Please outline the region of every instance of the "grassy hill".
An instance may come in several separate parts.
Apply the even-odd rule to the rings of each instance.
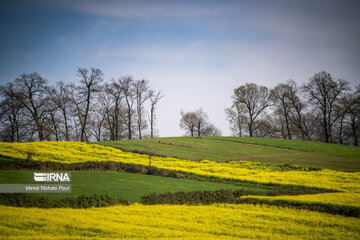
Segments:
[[[334,170],[355,172],[360,170],[360,148],[351,146],[295,140],[273,139],[262,138],[236,137],[173,137],[171,138],[165,138],[134,140],[108,141],[101,142],[97,144],[119,148],[128,151],[134,151],[186,159],[197,160],[207,159],[221,162],[226,161],[244,161],[261,162],[276,165],[282,165],[286,164],[304,166],[318,168],[325,168]]]

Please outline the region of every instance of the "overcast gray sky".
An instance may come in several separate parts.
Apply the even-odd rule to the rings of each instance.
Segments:
[[[180,109],[186,111],[195,110],[201,107],[209,116],[211,122],[221,129],[224,135],[229,135],[228,124],[225,119],[224,109],[231,105],[231,97],[233,89],[248,82],[272,87],[289,79],[304,83],[315,73],[324,70],[330,72],[334,77],[347,79],[353,86],[360,83],[360,1],[186,1],[105,1],[83,0],[73,1],[67,0],[59,1],[51,0],[19,1],[4,1],[0,13],[0,80],[2,85],[13,80],[22,73],[38,72],[52,84],[59,80],[77,82],[76,69],[80,67],[96,67],[102,69],[106,80],[130,74],[136,79],[148,79],[152,87],[163,92],[165,96],[159,104],[157,115],[160,136],[178,136],[184,134],[179,128]]]

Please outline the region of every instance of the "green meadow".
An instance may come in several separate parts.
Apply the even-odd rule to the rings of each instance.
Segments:
[[[335,144],[295,140],[274,139],[264,138],[236,137],[172,137],[170,138],[165,138],[134,140],[109,141],[99,142],[97,144],[119,148],[126,151],[133,151],[193,160],[202,160],[204,159],[218,161],[243,161],[260,162],[273,165],[281,165],[304,166],[316,168],[324,168],[341,171],[346,171],[353,172],[360,171],[360,148],[358,147]]]

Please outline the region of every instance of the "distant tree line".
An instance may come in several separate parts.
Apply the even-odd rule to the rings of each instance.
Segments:
[[[235,89],[232,96],[233,102],[232,106],[225,110],[228,122],[229,121],[231,130],[234,136],[244,136],[269,137],[289,139],[297,139],[354,145],[359,147],[360,127],[360,84],[353,91],[348,81],[341,79],[336,79],[330,74],[324,71],[322,71],[313,75],[306,84],[299,86],[292,80],[279,84],[272,89],[252,83],[248,83]]]
[[[78,84],[58,82],[54,85],[49,85],[47,81],[37,73],[23,74],[12,82],[0,87],[1,104],[0,111],[0,141],[16,142],[53,140],[58,141],[79,141],[88,142],[95,141],[128,139],[149,137],[153,138],[156,134],[155,125],[157,104],[163,96],[161,92],[151,89],[148,80],[135,80],[130,76],[121,77],[104,83],[103,72],[99,69],[93,68],[89,70],[84,68],[77,68],[77,75],[79,79]]]

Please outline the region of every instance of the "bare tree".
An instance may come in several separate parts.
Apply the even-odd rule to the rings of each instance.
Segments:
[[[202,129],[201,135],[204,136],[221,136],[221,130],[214,125],[210,123],[206,127]]]
[[[282,116],[283,120],[284,120],[287,134],[287,138],[290,139],[292,138],[291,134],[290,117],[291,108],[292,106],[290,96],[291,98],[291,93],[293,90],[293,83],[290,79],[287,83],[281,83],[276,86],[272,91],[273,98],[276,109],[274,113],[279,115]]]
[[[334,128],[339,131],[337,131],[338,138],[338,142],[341,144],[343,144],[344,125],[346,124],[346,118],[348,115],[348,109],[347,104],[348,100],[346,95],[339,100],[339,104],[335,106],[334,112],[335,116],[338,120],[338,126]]]
[[[51,102],[53,106],[53,110],[51,114],[51,118],[55,129],[55,134],[57,139],[61,138],[58,135],[60,134],[64,136],[65,141],[70,141],[70,135],[69,116],[71,100],[70,99],[68,86],[63,82],[61,82],[61,81],[56,83],[55,87],[51,87],[47,88],[47,89],[49,96],[50,102]],[[56,128],[57,128],[58,124],[62,123],[63,127],[64,128],[59,130],[59,134]],[[59,119],[55,121],[57,111],[59,112],[60,116],[58,117]]]
[[[196,117],[195,120],[196,124],[196,128],[195,130],[200,138],[201,135],[202,137],[202,131],[209,125],[208,121],[208,117],[206,113],[200,108],[201,109],[196,110],[195,113]]]
[[[47,120],[49,122],[49,126],[52,126],[47,129],[47,130],[50,134],[47,135],[48,140],[52,140],[52,136],[55,136],[55,141],[59,141],[61,137],[60,134],[61,130],[60,129],[60,119],[58,116],[58,107],[53,101],[49,101],[48,105],[47,106],[48,109]]]
[[[184,129],[188,133],[193,137],[195,133],[196,134],[200,137],[201,136],[219,136],[221,135],[221,131],[212,124],[209,122],[207,114],[200,108],[194,112],[189,112],[185,113],[181,110],[180,128]]]
[[[6,95],[6,88],[2,86],[0,88],[0,93],[3,97],[3,99],[0,103],[0,141],[19,142],[25,140],[28,134],[28,125],[26,120],[26,116],[24,113],[24,109],[22,105],[14,96],[10,96]]]
[[[197,126],[197,120],[196,113],[194,112],[190,112],[184,113],[182,109],[180,113],[181,115],[180,124],[180,128],[185,130],[186,132],[190,133],[190,136],[193,137]]]
[[[280,113],[275,110],[273,113],[272,120],[274,134],[277,136],[279,136],[284,139],[287,139],[286,123],[285,123],[284,119]]]
[[[246,109],[244,105],[237,102],[234,102],[232,106],[229,108],[225,108],[226,117],[229,122],[230,126],[230,130],[231,130],[234,136],[236,136],[241,137],[243,133],[243,129],[247,122],[246,111]]]
[[[353,143],[354,146],[358,146],[359,144],[360,130],[360,86],[359,84],[356,91],[352,93],[346,95],[343,99],[343,106],[350,119],[351,133],[352,133]]]
[[[3,89],[3,93],[7,96],[11,98],[16,99],[30,116],[35,126],[39,141],[45,140],[45,128],[46,120],[45,116],[48,110],[47,107],[47,102],[48,100],[45,89],[46,87],[46,80],[41,77],[38,73],[33,73],[29,74],[23,74],[18,78],[16,78],[14,83],[10,83]]]
[[[273,125],[269,117],[266,118],[257,120],[256,120],[258,126],[254,132],[254,136],[263,138],[268,137],[272,137],[272,136],[274,132]]]
[[[89,116],[90,109],[94,95],[94,93],[99,91],[100,84],[103,80],[103,74],[100,69],[92,68],[90,72],[84,68],[78,68],[77,74],[80,78],[80,84],[82,85],[76,87],[77,91],[75,101],[77,112],[79,122],[81,127],[80,134],[80,141],[84,142],[85,141],[89,141],[86,134]]]
[[[317,104],[322,114],[322,124],[325,142],[332,142],[332,128],[333,124],[337,121],[337,119],[333,112],[336,105],[344,92],[345,91],[349,90],[349,85],[347,81],[340,79],[335,80],[330,74],[324,71],[315,74],[304,88],[304,90],[309,94],[309,100]]]
[[[133,107],[135,100],[135,95],[133,87],[133,82],[134,82],[131,76],[126,76],[118,80],[119,84],[124,95],[125,102],[126,106],[125,123],[125,124],[127,128],[128,135],[128,139],[132,139],[133,135],[133,121],[135,116],[135,112],[133,108]]]
[[[247,111],[249,136],[251,137],[253,136],[253,132],[256,128],[254,122],[264,110],[268,107],[272,105],[271,101],[272,95],[268,88],[263,86],[259,86],[253,83],[248,83],[239,87],[234,90],[234,94],[232,97],[236,103],[242,104],[246,107]]]
[[[75,84],[71,83],[67,85],[67,89],[69,94],[70,103],[69,105],[70,109],[70,113],[69,120],[70,124],[73,128],[73,129],[72,133],[71,131],[72,139],[76,141],[80,141],[81,123],[82,115],[82,111],[83,101],[81,101],[81,98],[77,93],[78,88]]]
[[[307,119],[305,116],[307,107],[304,101],[302,100],[300,88],[297,86],[296,82],[290,80],[286,83],[289,85],[288,98],[290,102],[290,106],[289,119],[293,125],[297,128],[300,133],[301,137],[301,139],[306,140],[304,139],[310,140],[311,135],[308,130],[310,129],[308,125],[310,123],[309,122],[305,120]]]
[[[164,97],[164,95],[159,91],[160,92],[155,92],[155,91],[151,89],[149,92],[150,106],[150,114],[149,118],[150,126],[150,138],[154,138],[154,133],[155,117],[155,112],[157,103],[161,100],[160,99]]]
[[[92,117],[89,122],[89,123],[91,126],[91,132],[92,134],[98,142],[101,141],[103,134],[102,130],[103,130],[106,117],[106,110],[103,109],[101,105],[93,112]]]
[[[104,86],[104,91],[100,92],[99,97],[99,102],[105,112],[105,120],[104,127],[108,130],[109,140],[117,140],[121,139],[123,130],[123,125],[122,116],[124,108],[122,104],[122,101],[124,97],[121,86],[118,81],[112,80],[111,83],[106,83]]]
[[[147,125],[145,121],[143,121],[143,114],[144,110],[143,105],[145,102],[149,97],[149,91],[148,80],[138,80],[133,83],[135,96],[136,100],[137,121],[138,136],[140,140],[141,138],[142,140],[142,133],[147,127]]]

